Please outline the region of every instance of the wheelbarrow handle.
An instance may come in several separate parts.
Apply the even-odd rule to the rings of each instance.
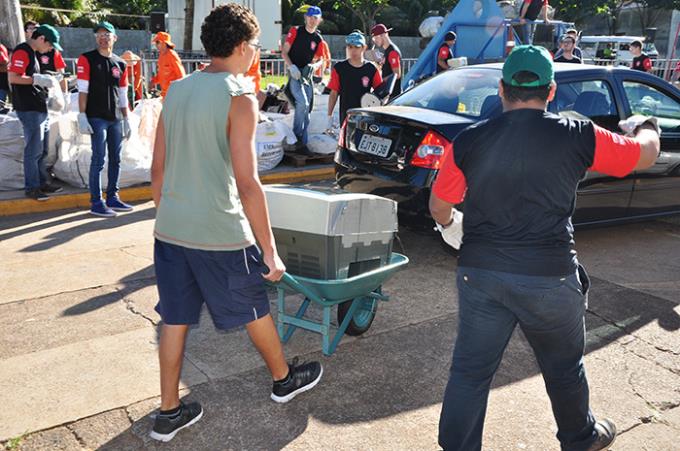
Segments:
[[[287,286],[293,290],[303,295],[311,300],[320,300],[319,296],[302,284],[297,281],[293,276],[286,272],[285,271],[282,277],[277,284],[283,284]]]

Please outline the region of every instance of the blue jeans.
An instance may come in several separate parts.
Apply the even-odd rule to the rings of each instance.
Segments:
[[[295,99],[294,125],[293,129],[296,136],[302,145],[306,145],[308,141],[308,131],[311,115],[310,109],[314,94],[312,82],[310,81],[303,85],[303,79],[297,81],[291,77],[289,81],[291,91]]]
[[[524,36],[523,37],[524,41],[523,44],[525,45],[529,45],[533,44],[533,42],[535,34],[537,24],[535,23],[525,23],[523,26],[523,32]]]
[[[7,98],[8,94],[8,91],[3,89],[0,89],[0,103],[5,102]],[[2,108],[1,105],[0,108]]]
[[[583,450],[588,448],[597,437],[594,427],[595,420],[589,408],[589,390],[583,363],[585,340],[584,316],[587,304],[588,277],[582,267],[575,273],[562,277],[527,276],[459,266],[457,278],[459,298],[459,327],[449,379],[445,392],[439,426],[439,444],[446,450],[472,451],[481,449],[482,433],[491,381],[501,361],[503,352],[518,323],[534,351],[542,373],[558,428],[557,435],[563,450]]]
[[[105,163],[106,151],[108,146],[108,170],[107,172],[108,184],[106,192],[108,198],[116,196],[119,190],[118,186],[120,171],[120,157],[122,149],[122,138],[121,121],[112,121],[96,118],[87,118],[94,132],[91,136],[92,146],[92,156],[89,177],[89,186],[91,198],[91,202],[97,202],[102,200],[101,191],[101,179],[100,175]]]
[[[24,156],[24,167],[25,189],[26,191],[39,188],[47,182],[48,178],[47,170],[45,164],[45,159],[48,150],[49,136],[49,120],[47,112],[27,111],[17,111],[17,115],[23,127],[25,143]]]

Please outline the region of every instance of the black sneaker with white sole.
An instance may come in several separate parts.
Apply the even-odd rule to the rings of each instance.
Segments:
[[[323,373],[323,367],[318,361],[307,362],[297,365],[298,358],[294,358],[289,365],[289,374],[285,380],[274,382],[271,397],[271,399],[278,403],[285,403],[291,400],[299,394],[309,390],[316,386],[321,378]]]
[[[203,412],[201,405],[196,402],[187,404],[180,403],[179,411],[173,414],[158,414],[155,419],[154,425],[150,434],[151,438],[164,442],[168,442],[174,438],[178,431],[192,425],[201,419]]]

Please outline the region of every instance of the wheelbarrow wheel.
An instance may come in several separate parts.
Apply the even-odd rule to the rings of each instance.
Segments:
[[[364,296],[354,299],[358,300],[359,304],[352,317],[345,332],[345,334],[352,336],[359,336],[366,332],[371,326],[376,313],[378,301],[374,298],[367,296]],[[342,303],[338,304],[337,317],[338,315],[338,323],[341,324],[344,320],[349,311],[353,301],[347,301]]]

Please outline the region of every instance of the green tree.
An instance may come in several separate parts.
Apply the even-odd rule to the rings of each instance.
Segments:
[[[379,13],[389,6],[389,0],[337,0],[333,6],[337,9],[343,6],[349,10],[358,18],[361,23],[361,28],[365,34],[369,32],[372,25],[376,23],[375,19]]]

